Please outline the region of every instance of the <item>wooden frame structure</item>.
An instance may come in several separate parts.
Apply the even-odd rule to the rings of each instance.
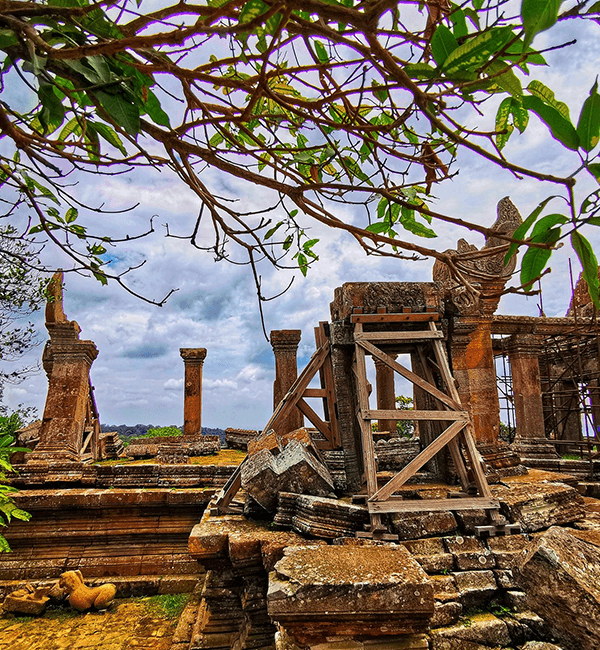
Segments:
[[[358,405],[357,416],[360,425],[363,463],[367,493],[367,505],[371,520],[370,530],[363,535],[381,534],[384,529],[381,523],[381,514],[386,513],[485,509],[495,523],[498,519],[499,502],[493,498],[485,476],[481,457],[475,446],[469,413],[462,407],[442,341],[445,335],[435,327],[440,315],[434,312],[412,313],[409,308],[398,314],[362,314],[359,307],[351,317],[354,328],[355,353],[354,360]],[[423,421],[441,421],[449,423],[446,429],[415,458],[379,489],[371,423],[375,419],[399,419]],[[366,355],[374,357],[435,398],[440,406],[441,410],[374,410],[369,407]],[[479,496],[456,499],[438,499],[408,500],[393,495],[444,447],[448,447],[465,495],[474,484]],[[391,347],[396,351],[400,346],[415,349],[420,358],[425,377],[421,377],[396,361],[384,349]],[[432,367],[436,370],[446,388],[447,393],[437,388]],[[389,330],[410,323],[412,329]],[[377,325],[386,323],[386,330],[377,329]],[[364,325],[368,325],[371,331],[364,331]]]
[[[330,345],[325,323],[321,322],[315,330],[317,349],[305,367],[276,408],[272,416],[263,430],[261,435],[278,428],[288,417],[292,409],[298,408],[307,419],[313,424],[324,438],[312,440],[314,447],[319,450],[333,450],[341,446],[337,416],[337,412],[330,352]],[[215,508],[219,514],[224,514],[241,486],[241,464],[229,479],[217,497]],[[307,403],[305,398],[321,398],[323,402],[324,420]],[[318,372],[320,379],[321,388],[312,388],[308,387]]]
[[[443,344],[444,334],[435,326],[440,314],[431,311],[415,313],[405,308],[402,313],[386,313],[382,309],[376,314],[362,314],[362,308],[356,308],[350,320],[354,325],[354,354],[353,371],[355,376],[357,415],[361,433],[361,447],[370,523],[369,530],[358,532],[359,536],[386,536],[380,515],[388,513],[485,509],[494,524],[501,524],[498,501],[494,499],[484,474],[483,462],[474,442],[470,417],[461,404]],[[316,449],[335,449],[341,446],[337,416],[327,323],[321,323],[315,330],[317,350],[275,410],[262,433],[276,430],[279,424],[285,420],[293,408],[297,408],[309,419],[324,438],[313,442]],[[379,489],[371,423],[374,419],[433,421],[448,422],[446,429],[383,486]],[[436,399],[440,410],[383,410],[370,408],[366,361],[368,355],[373,356]],[[463,490],[464,498],[432,499],[404,499],[396,494],[401,487],[446,446],[449,450]],[[218,496],[214,508],[215,514],[224,514],[241,486],[241,465],[230,478]],[[419,356],[424,376],[419,375],[400,364],[388,354],[389,349],[415,350]],[[320,418],[304,399],[310,397],[323,399],[324,419]],[[318,372],[320,377],[321,388],[307,388]],[[445,393],[436,383],[446,386]],[[478,496],[470,494],[474,486]]]

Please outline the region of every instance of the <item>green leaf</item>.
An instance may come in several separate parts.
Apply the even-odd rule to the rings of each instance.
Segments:
[[[4,49],[12,46],[18,44],[18,38],[13,30],[5,29],[0,29],[0,49]]]
[[[465,13],[456,5],[452,2],[452,9],[449,17],[453,25],[453,31],[454,35],[457,39],[468,35],[468,26],[467,28]]]
[[[598,267],[598,263],[592,247],[588,240],[576,230],[571,233],[571,243],[573,248],[577,254],[583,270],[583,276],[587,283],[590,297],[595,307],[600,310]]]
[[[598,83],[596,79],[588,97],[584,103],[579,118],[577,126],[577,131],[580,141],[580,146],[588,153],[597,145],[600,138],[600,96],[597,92]]]
[[[544,217],[537,222],[534,227],[531,234],[531,240],[535,241],[545,233],[559,224],[564,224],[568,222],[568,218],[563,215],[554,213]]]
[[[596,179],[599,184],[600,182],[600,163],[590,163],[592,164],[587,164],[586,167],[587,171]]]
[[[269,7],[261,0],[251,0],[245,3],[239,15],[239,24],[249,23],[267,11]]]
[[[170,128],[170,122],[168,114],[163,110],[156,95],[149,89],[147,92],[147,99],[143,106],[149,116],[156,124]]]
[[[525,289],[529,289],[535,280],[543,271],[552,253],[551,249],[540,248],[536,247],[530,247],[523,257],[521,265],[521,271],[520,280]],[[537,243],[544,243],[555,244],[560,237],[561,233],[560,227],[544,232],[539,238]]]
[[[445,63],[450,54],[458,48],[458,43],[455,37],[449,29],[445,25],[440,24],[433,35],[431,41],[431,49],[433,57],[437,65],[440,67]]]
[[[421,79],[430,79],[435,77],[436,73],[435,69],[428,64],[424,63],[417,63],[413,64],[407,64],[404,68],[405,72],[412,78]]]
[[[536,207],[519,227],[513,233],[512,238],[516,240],[523,240],[531,227],[549,201],[556,197],[553,195],[544,200]],[[503,261],[506,266],[516,251],[520,244],[516,242],[511,242],[505,257]]]
[[[496,144],[500,150],[505,146],[510,136],[514,130],[514,126],[508,122],[512,111],[512,98],[507,96],[500,104],[496,115],[495,130],[497,131],[496,136]]]
[[[579,137],[575,129],[569,120],[562,116],[559,111],[545,103],[538,97],[534,96],[527,96],[522,99],[524,107],[537,114],[540,118],[549,128],[553,137],[562,143],[563,145],[572,150],[577,150],[579,147]]]
[[[443,67],[447,75],[452,75],[458,72],[462,72],[476,69],[488,61],[491,55],[499,50],[509,41],[513,34],[511,27],[503,27],[486,31],[468,40],[452,52],[445,61]]]
[[[372,232],[376,234],[381,234],[389,230],[389,223],[380,221],[369,225],[366,228],[367,231]]]
[[[67,211],[65,215],[65,222],[68,224],[73,222],[77,219],[78,215],[78,211],[74,207],[70,207]]]
[[[545,103],[554,108],[565,118],[570,121],[570,114],[567,104],[556,99],[553,91],[538,80],[533,80],[527,87],[527,89],[531,94],[540,98]]]
[[[314,42],[315,49],[319,62],[326,65],[329,61],[329,56],[326,49],[320,41],[316,40]]]
[[[73,133],[77,135],[81,135],[81,129],[80,125],[79,120],[84,118],[75,117],[70,120],[66,124],[61,131],[58,139],[65,142],[69,135]]]
[[[266,234],[264,235],[264,239],[270,239],[284,222],[280,220],[275,226],[268,230]]]
[[[110,144],[119,150],[124,156],[127,155],[127,151],[124,146],[119,136],[114,129],[103,123],[98,122],[94,122],[94,127],[97,132]]]
[[[523,94],[523,89],[520,81],[512,69],[505,63],[498,60],[496,60],[491,62],[487,69],[490,75],[491,76],[496,74],[499,76],[494,76],[493,81],[504,90],[515,97],[521,97]],[[506,71],[501,74],[497,74],[503,71],[504,69]]]
[[[65,109],[56,93],[56,88],[52,85],[44,82],[40,82],[38,93],[39,100],[42,105],[42,110],[39,117],[41,121],[46,127],[50,133],[56,130],[60,125],[64,119],[65,113]]]
[[[421,237],[432,238],[437,237],[437,234],[431,229],[416,221],[414,215],[414,210],[411,210],[403,206],[401,212],[400,222],[403,227],[410,232]]]
[[[92,56],[85,57],[85,59],[98,75],[100,82],[105,83],[109,83],[112,79],[110,70],[103,56],[96,55]]]
[[[140,128],[139,117],[139,110],[134,104],[125,99],[122,95],[115,94],[111,94],[96,89],[95,94],[100,104],[114,120],[121,127],[132,136],[136,136],[139,132]]]
[[[536,34],[553,26],[557,21],[558,17],[558,13],[562,0],[522,0],[521,9],[521,16],[523,25],[525,32],[525,37],[524,48],[528,47]]]

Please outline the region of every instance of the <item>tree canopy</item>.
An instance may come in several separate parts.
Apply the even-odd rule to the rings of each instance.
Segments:
[[[536,49],[536,36],[563,21],[600,21],[600,2],[548,0],[422,0],[203,0],[197,3],[141,0],[53,0],[42,2],[6,0],[0,8],[1,87],[0,121],[3,137],[0,159],[3,200],[9,217],[18,210],[29,210],[28,237],[50,240],[68,252],[75,267],[90,269],[102,283],[115,276],[105,267],[107,247],[115,242],[104,232],[90,233],[77,220],[82,206],[68,193],[72,176],[82,172],[120,174],[136,167],[170,168],[198,195],[200,208],[188,234],[192,245],[212,250],[218,259],[230,259],[232,247],[243,250],[251,267],[264,258],[279,266],[290,257],[304,274],[318,254],[318,240],[306,232],[311,220],[349,232],[367,253],[403,257],[430,256],[446,262],[460,282],[469,254],[450,256],[434,246],[436,223],[451,223],[489,236],[486,225],[435,209],[430,196],[436,186],[456,174],[461,150],[473,152],[487,164],[548,185],[548,196],[504,245],[507,260],[524,241],[529,247],[521,264],[521,286],[527,290],[544,271],[553,248],[567,237],[578,255],[595,304],[599,307],[597,261],[583,228],[600,225],[598,190],[587,196],[577,195],[576,177],[589,174],[599,182],[600,96],[595,82],[572,118],[569,107],[535,76],[536,66],[546,65],[545,52]],[[525,131],[532,119],[544,122],[550,137],[575,154],[572,172],[565,176],[521,165],[505,156],[507,142]],[[272,205],[260,213],[243,212],[202,178],[207,166],[271,191]],[[339,218],[339,204],[359,206],[363,213],[359,224]],[[472,113],[495,113],[495,129],[485,131],[472,122]],[[215,237],[208,243],[197,238],[202,218],[210,221]],[[562,197],[559,212],[550,211],[556,196]],[[548,49],[566,46],[556,41]]]

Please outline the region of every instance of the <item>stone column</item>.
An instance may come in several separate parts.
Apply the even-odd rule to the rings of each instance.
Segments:
[[[203,365],[207,352],[206,348],[180,348],[180,354],[184,361],[185,376],[184,383],[184,421],[183,434],[184,436],[201,434],[202,387],[202,377]]]
[[[393,410],[396,408],[395,403],[395,397],[394,370],[378,359],[373,358],[376,372],[376,387],[377,409],[384,410]],[[378,431],[381,432],[387,431],[395,434],[397,431],[397,420],[385,419],[378,421]],[[395,359],[397,355],[389,355]]]
[[[301,330],[273,330],[269,335],[275,358],[275,378],[273,386],[273,402],[275,410],[298,376],[297,365],[297,351],[301,336]],[[278,433],[284,434],[304,426],[304,417],[298,409],[294,409],[286,421],[282,423]]]
[[[513,447],[527,466],[529,459],[542,458],[558,458],[554,447],[545,439],[544,412],[540,376],[539,355],[543,341],[540,337],[530,334],[517,334],[510,337],[508,345],[508,353],[511,371],[517,430]]]
[[[519,465],[519,458],[510,448],[508,444],[499,439],[500,421],[500,409],[491,334],[491,316],[483,315],[478,317],[456,318],[451,342],[453,375],[458,383],[459,396],[463,405],[469,412],[472,419],[476,444],[484,459],[493,469],[509,469]]]

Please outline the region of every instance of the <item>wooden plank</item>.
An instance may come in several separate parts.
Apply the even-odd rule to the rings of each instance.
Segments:
[[[433,499],[411,500],[404,500],[400,498],[391,498],[384,502],[368,502],[368,508],[370,513],[391,513],[445,511],[477,510],[479,509],[494,510],[499,508],[499,502],[495,499],[479,497],[455,499]]]
[[[327,397],[328,391],[323,388],[306,388],[303,394],[303,397],[323,398]]]
[[[410,322],[426,322],[439,320],[439,313],[397,313],[389,314],[352,314],[350,318],[352,323],[381,323]]]
[[[449,421],[461,421],[468,422],[469,418],[467,411],[459,411],[443,410],[435,411],[413,410],[403,410],[399,409],[391,410],[386,410],[374,409],[362,412],[365,419],[372,420],[391,419],[398,420],[424,420]]]
[[[229,505],[241,487],[241,466],[240,464],[229,478],[218,495],[214,505],[219,514],[225,514]]]
[[[358,340],[381,341],[390,341],[394,342],[399,341],[415,342],[422,341],[428,341],[434,339],[444,339],[444,334],[440,331],[424,331],[419,331],[384,332],[364,332],[360,334],[355,334],[355,339]]]
[[[317,413],[312,409],[304,399],[300,398],[297,403],[298,408],[313,424],[326,438],[329,441],[331,441],[331,431],[329,425],[321,419]]]
[[[461,411],[463,410],[459,403],[447,395],[442,392],[434,386],[394,360],[369,342],[364,340],[358,340],[358,345],[364,348],[387,365],[410,381],[414,383],[424,390],[432,395],[454,410]],[[441,344],[438,340],[433,343]]]
[[[451,440],[468,424],[464,421],[459,421],[452,424],[417,456],[409,463],[384,486],[369,498],[369,502],[386,500],[410,478]]]

